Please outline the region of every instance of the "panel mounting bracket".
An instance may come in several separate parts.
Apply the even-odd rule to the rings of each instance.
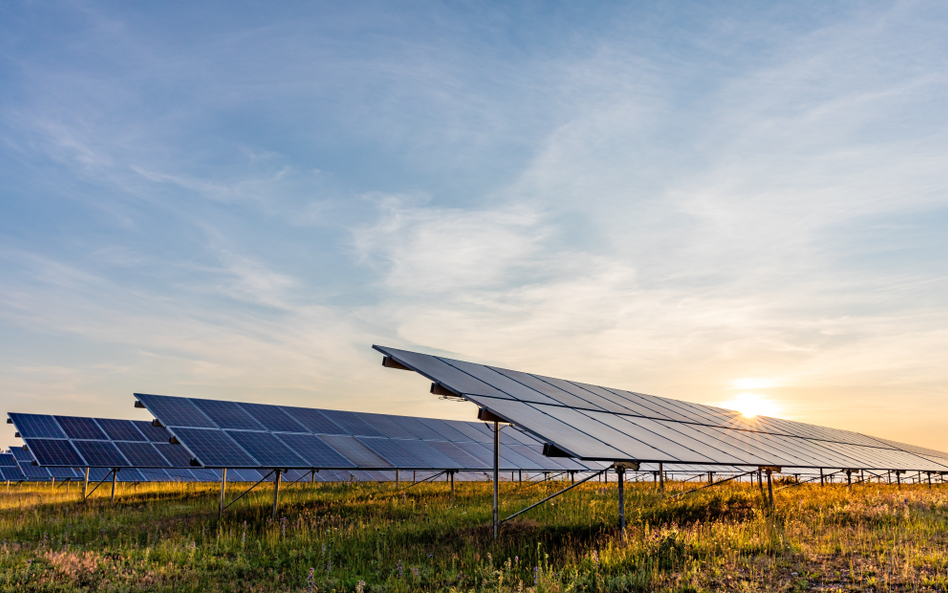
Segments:
[[[442,384],[437,382],[433,382],[431,386],[430,391],[432,394],[437,395],[444,397],[461,398],[461,395],[452,390],[451,390]]]
[[[477,418],[482,421],[488,422],[492,422],[509,423],[506,419],[496,415],[485,408],[479,408]]]
[[[383,367],[396,369],[403,370],[411,370],[410,368],[398,362],[389,356],[385,356],[383,359],[382,364]]]
[[[613,468],[618,469],[637,471],[639,470],[640,464],[638,461],[630,461],[618,462],[618,461],[613,463]]]

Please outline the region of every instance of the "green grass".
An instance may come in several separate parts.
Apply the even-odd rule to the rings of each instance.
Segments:
[[[218,486],[186,484],[119,485],[118,504],[110,505],[106,491],[81,504],[74,485],[70,493],[44,485],[0,486],[0,591],[616,591],[807,590],[948,591],[948,486],[853,486],[802,486],[778,492],[775,510],[766,510],[759,489],[746,484],[723,485],[676,499],[658,496],[651,483],[627,486],[627,533],[618,532],[615,484],[587,483],[503,526],[500,540],[492,541],[489,483],[458,483],[455,502],[442,481],[398,493],[392,484],[287,485],[281,494],[279,519],[270,520],[272,495],[269,487],[242,499],[217,520]],[[563,484],[546,485],[502,484],[502,516],[529,505]]]

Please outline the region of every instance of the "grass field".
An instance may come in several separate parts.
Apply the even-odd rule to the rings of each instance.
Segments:
[[[0,591],[614,591],[807,590],[948,591],[948,485],[924,486],[800,486],[777,492],[775,509],[767,510],[759,489],[746,483],[720,486],[675,499],[659,496],[651,483],[626,486],[627,529],[624,535],[617,530],[616,484],[587,483],[503,526],[500,541],[491,541],[490,483],[458,483],[454,503],[444,483],[422,484],[399,494],[393,484],[287,485],[282,493],[279,519],[270,519],[272,495],[268,488],[241,500],[217,523],[217,485],[173,484],[121,485],[115,506],[97,492],[87,503],[79,503],[75,488],[68,494],[47,484],[0,487]],[[564,485],[504,484],[501,492],[504,517]]]

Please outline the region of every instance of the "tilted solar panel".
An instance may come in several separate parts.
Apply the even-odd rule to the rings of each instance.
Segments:
[[[823,468],[837,467],[921,471],[948,471],[948,456],[849,431],[766,417],[746,418],[736,411],[539,375],[380,346],[374,347],[396,366],[413,370],[433,381],[432,391],[452,393],[519,427],[545,444],[545,454],[591,460],[734,466],[769,466]]]
[[[10,413],[9,416],[20,434],[24,438],[67,438],[66,434],[52,416],[38,415],[34,414]]]
[[[104,440],[110,439],[102,430],[94,420],[90,418],[58,416],[53,416],[57,422],[64,431],[69,439]]]

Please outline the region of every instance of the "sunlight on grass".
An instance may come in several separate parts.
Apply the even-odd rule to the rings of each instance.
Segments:
[[[675,500],[660,497],[652,483],[632,483],[627,490],[627,533],[616,531],[616,485],[590,482],[504,526],[500,541],[491,541],[490,483],[459,483],[454,503],[445,483],[426,484],[398,493],[392,484],[356,484],[288,485],[282,494],[279,518],[270,519],[271,490],[256,491],[232,507],[217,523],[217,484],[172,484],[120,485],[118,505],[109,505],[107,494],[79,504],[77,495],[43,485],[20,485],[0,491],[0,587],[5,591],[558,591],[841,590],[943,590],[948,579],[948,485],[924,486],[802,486],[779,491],[775,510],[764,508],[759,488],[745,483],[715,487]],[[512,513],[564,484],[502,485],[502,513]],[[688,484],[669,483],[669,490],[684,490]]]

